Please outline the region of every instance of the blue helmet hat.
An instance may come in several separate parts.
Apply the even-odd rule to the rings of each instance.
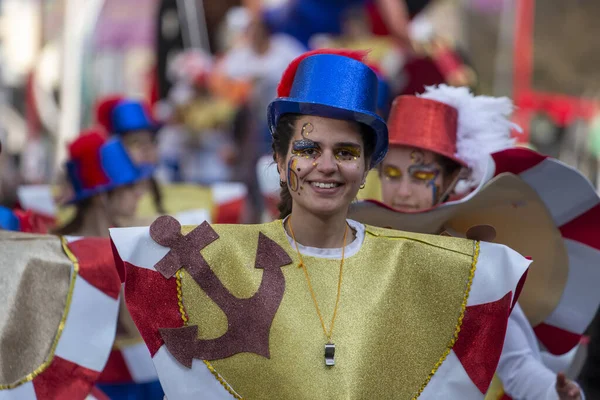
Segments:
[[[102,126],[110,135],[124,135],[132,131],[145,130],[156,132],[159,126],[151,116],[148,108],[141,102],[126,98],[120,95],[106,96],[99,100],[95,107],[95,114],[96,122]]]
[[[391,88],[389,84],[383,75],[377,73],[378,81],[378,96],[377,105],[380,115],[387,120],[388,119],[391,102],[392,99],[391,94]]]
[[[118,187],[135,183],[150,177],[154,171],[154,167],[149,165],[137,165],[133,163],[121,141],[117,137],[104,142],[104,137],[98,133],[92,132],[78,138],[70,147],[71,153],[71,159],[66,164],[67,172],[74,191],[74,197],[67,203],[71,204],[80,202],[97,194],[108,191]]]
[[[20,221],[16,214],[11,210],[5,207],[0,206],[0,230],[16,231],[20,231]]]
[[[374,71],[362,62],[351,56],[346,56],[347,50],[335,54],[337,50],[326,50],[331,53],[317,52],[309,52],[293,62],[288,69],[292,68],[293,63],[297,63],[297,69],[293,77],[290,88],[282,88],[283,82],[286,77],[286,73],[278,90],[278,97],[269,104],[268,111],[268,122],[270,130],[273,133],[281,116],[291,113],[310,115],[355,121],[370,127],[376,137],[375,149],[371,162],[371,168],[383,160],[387,152],[388,146],[388,132],[386,123],[377,113],[379,81]]]
[[[116,104],[112,110],[111,115],[112,133],[119,135],[122,135],[134,131],[145,130],[153,132],[157,132],[158,125],[154,122],[141,102],[129,100],[123,100]]]

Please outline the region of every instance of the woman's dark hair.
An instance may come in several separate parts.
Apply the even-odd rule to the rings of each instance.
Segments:
[[[94,197],[89,197],[75,204],[75,214],[70,221],[65,224],[64,225],[53,230],[52,233],[60,236],[71,235],[79,233],[83,227],[84,221],[84,217],[89,211],[92,206]],[[115,189],[107,191],[107,196],[110,198],[115,193]]]
[[[302,114],[285,114],[279,120],[272,138],[273,140],[272,144],[273,156],[274,161],[277,162],[277,156],[284,160],[287,155],[291,140],[294,135],[297,120],[302,117]],[[365,166],[369,168],[370,161],[375,149],[376,137],[371,128],[366,125],[356,122],[360,128],[360,133],[363,141]],[[280,195],[280,200],[278,207],[280,213],[279,218],[282,219],[291,214],[292,208],[292,197],[287,184],[281,186]]]
[[[444,185],[449,185],[444,187],[444,192],[447,192],[447,194],[438,200],[440,203],[446,202],[451,194],[451,190],[449,193],[448,189],[452,182],[448,181],[449,177],[454,179],[456,173],[458,173],[461,167],[458,163],[446,157],[438,155],[437,160],[444,173]]]
[[[437,161],[442,169],[446,177],[451,176],[458,170],[459,170],[461,166],[456,162],[452,160],[449,158],[439,155],[437,157]]]
[[[163,201],[162,191],[155,177],[151,177],[149,181],[150,183],[150,192],[152,196],[153,204],[158,214],[166,214]]]
[[[69,222],[62,226],[57,228],[52,231],[53,234],[62,236],[67,235],[71,235],[81,231],[84,221],[84,216],[89,210],[92,205],[92,198],[88,198],[83,200],[76,205],[75,215]]]

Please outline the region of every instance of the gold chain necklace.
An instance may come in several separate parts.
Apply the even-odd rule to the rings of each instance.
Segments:
[[[335,365],[334,357],[335,355],[335,345],[331,341],[331,337],[332,335],[338,308],[341,292],[341,287],[344,261],[345,257],[345,251],[348,228],[347,224],[345,224],[345,228],[340,266],[336,301],[329,331],[327,331],[323,317],[319,308],[315,293],[314,292],[307,269],[299,249],[293,230],[290,217],[288,220],[288,226],[296,248],[300,263],[298,267],[303,269],[312,298],[324,332],[328,340],[328,341],[325,345],[325,362],[327,366],[331,366]]]

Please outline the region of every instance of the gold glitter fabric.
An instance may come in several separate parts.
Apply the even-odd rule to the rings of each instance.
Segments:
[[[295,250],[287,240],[282,222],[278,220],[269,224],[255,225],[213,225],[220,238],[202,250],[202,254],[225,287],[236,297],[247,298],[256,293],[261,281],[263,271],[254,267],[258,238],[260,231],[281,246],[293,260],[293,264],[282,267],[285,278],[285,293],[271,327],[269,341],[270,359],[251,353],[242,353],[223,359],[210,361],[212,367],[243,399],[411,399],[417,397],[421,388],[451,347],[463,313],[474,256],[473,241],[452,238],[408,233],[366,226],[365,240],[359,252],[345,260],[340,304],[332,339],[336,346],[335,367],[326,367],[324,361],[324,346],[327,340],[322,329]],[[187,272],[183,271],[181,275],[183,302],[189,320],[187,325],[197,325],[200,340],[221,337],[227,330],[228,324],[225,315],[205,294]],[[330,322],[335,304],[340,260],[303,256],[324,319]]]
[[[15,381],[20,383],[32,380],[34,376],[47,367],[54,354],[57,332],[61,331],[64,325],[64,311],[67,306],[73,265],[64,253],[60,239],[56,236],[44,235],[35,235],[13,232],[0,231],[0,271],[2,275],[0,281],[0,390],[15,387]]]

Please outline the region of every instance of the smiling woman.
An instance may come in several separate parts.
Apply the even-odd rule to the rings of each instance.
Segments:
[[[378,82],[375,73],[360,61],[367,53],[358,51],[342,51],[337,54],[329,54],[330,50],[307,53],[293,61],[284,74],[278,89],[278,97],[269,105],[268,118],[273,136],[274,158],[278,165],[281,187],[280,218],[286,218],[287,227],[295,221],[303,221],[303,225],[296,228],[296,237],[299,242],[313,247],[338,248],[342,246],[345,235],[346,217],[350,204],[365,181],[368,170],[382,159],[387,151],[387,128],[384,122],[375,112]],[[339,81],[340,72],[353,75],[354,79],[346,81],[335,91],[323,90],[326,82]],[[349,235],[353,241],[356,232],[352,229]],[[345,88],[347,96],[340,95]],[[306,79],[310,76],[316,79]]]
[[[284,73],[277,97],[267,108],[282,193],[281,219],[260,225],[202,225],[182,228],[175,219],[163,215],[148,228],[111,231],[117,257],[127,269],[125,291],[129,309],[150,350],[167,398],[179,399],[209,398],[284,399],[437,399],[442,392],[445,399],[482,399],[498,362],[508,318],[519,283],[530,262],[506,247],[447,237],[422,235],[372,227],[347,219],[348,208],[371,169],[384,159],[388,145],[387,126],[377,114],[377,75],[362,62],[365,52],[323,50],[307,53],[295,60]],[[431,179],[431,169],[421,168],[414,176]]]
[[[375,138],[369,127],[355,122],[312,116],[303,116],[299,114],[286,114],[280,119],[273,135],[274,158],[278,165],[281,187],[280,218],[284,218],[291,214],[294,202],[298,212],[309,210],[315,213],[332,214],[337,212],[346,215],[349,204],[354,199],[368,172],[375,145]]]

